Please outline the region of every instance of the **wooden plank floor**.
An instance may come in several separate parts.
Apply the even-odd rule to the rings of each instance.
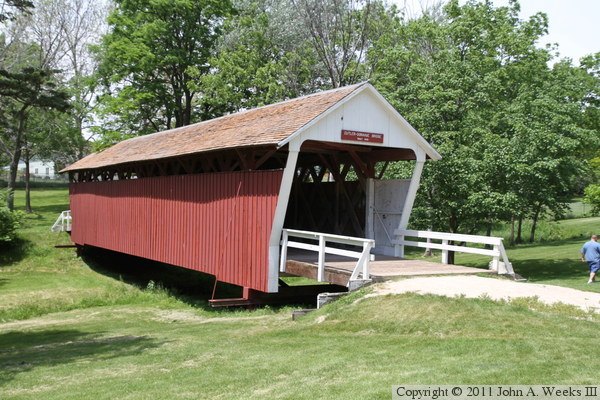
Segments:
[[[446,265],[439,263],[418,260],[402,259],[388,256],[376,255],[375,261],[371,261],[370,266],[371,278],[375,281],[381,281],[401,276],[432,275],[465,274],[490,273],[487,269],[474,268],[456,265]],[[334,270],[345,275],[350,275],[356,264],[356,260],[340,256],[332,255],[326,255],[325,260],[326,270]],[[316,269],[318,254],[314,252],[291,249],[288,253],[288,265],[293,264],[296,266],[303,264],[307,267],[311,267]]]

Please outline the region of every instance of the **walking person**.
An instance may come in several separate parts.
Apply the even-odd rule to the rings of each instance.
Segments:
[[[583,246],[581,250],[582,261],[587,262],[590,272],[589,279],[587,283],[594,283],[596,282],[595,278],[596,274],[600,268],[600,243],[597,242],[597,235],[592,235],[590,241],[586,242]]]

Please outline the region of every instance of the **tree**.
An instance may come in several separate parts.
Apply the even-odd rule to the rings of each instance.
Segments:
[[[15,18],[5,32],[0,61],[4,73],[0,88],[5,96],[2,106],[5,130],[3,135],[4,149],[11,156],[11,164],[15,168],[23,154],[26,163],[50,143],[54,143],[64,153],[73,153],[76,158],[83,157],[87,142],[83,136],[84,124],[89,118],[93,96],[86,82],[87,77],[93,72],[93,63],[87,49],[94,35],[99,33],[102,19],[102,7],[90,0],[36,0],[34,12]],[[52,136],[59,136],[63,139],[61,143],[50,139],[47,134],[41,141],[36,133],[38,129],[35,123],[28,124],[29,117],[34,114],[33,122],[45,119],[40,110],[59,110],[63,112],[70,108],[66,99],[72,100],[75,106],[70,118],[57,118],[64,124],[52,132]],[[30,211],[29,173],[26,167],[26,210]],[[13,188],[16,171],[11,176],[9,187]],[[60,67],[70,72],[62,74]],[[65,144],[77,144],[67,149]],[[69,89],[65,85],[65,80],[69,80]],[[71,129],[70,125],[75,125],[76,129]],[[12,203],[12,195],[8,200]]]
[[[549,51],[537,49],[534,42],[548,29],[545,15],[538,13],[525,22],[518,18],[518,4],[515,0],[507,7],[494,8],[490,2],[468,2],[462,6],[452,0],[443,8],[443,16],[426,15],[399,25],[382,37],[371,51],[381,53],[382,61],[373,82],[392,103],[443,156],[441,161],[427,165],[422,178],[422,189],[417,199],[413,220],[415,226],[453,232],[473,233],[483,228],[490,229],[493,220],[505,220],[514,215],[531,216],[535,221],[543,211],[559,212],[563,201],[580,166],[574,149],[582,144],[584,135],[598,135],[583,125],[584,110],[581,93],[575,93],[577,74],[571,75],[571,84],[562,81],[574,71],[551,71],[546,64],[551,58]]]
[[[232,12],[231,2],[219,0],[115,0],[116,6],[108,19],[110,31],[104,38],[98,52],[101,62],[99,76],[105,92],[101,99],[102,113],[108,123],[101,131],[105,144],[120,139],[122,134],[139,135],[190,124],[196,117],[194,99],[197,92],[188,86],[192,79],[189,71],[193,66],[199,75],[207,74],[210,68],[208,61],[216,40],[220,36],[222,20]]]
[[[554,64],[553,69],[541,68],[530,71],[531,75],[527,84],[523,84],[504,117],[504,122],[513,134],[511,141],[514,161],[511,177],[515,183],[514,190],[522,200],[524,205],[521,209],[519,221],[525,216],[531,217],[533,223],[529,238],[530,243],[534,240],[538,218],[545,213],[559,215],[563,213],[570,198],[579,185],[578,177],[588,174],[587,160],[591,158],[596,150],[600,126],[589,122],[588,116],[597,111],[597,107],[592,104],[598,90],[598,80],[591,75],[586,66],[574,67],[568,59]],[[517,234],[517,242],[523,240]]]
[[[291,26],[287,22],[296,11],[287,1],[275,0],[236,2],[236,14],[224,22],[223,33],[215,50],[215,55],[210,58],[211,72],[207,75],[192,67],[191,72],[196,79],[191,85],[199,94],[198,102],[203,106],[203,119],[241,110],[264,105],[314,92],[321,86],[325,76],[317,55],[307,37],[299,26]]]
[[[0,23],[10,20],[14,19],[20,13],[28,12],[34,6],[32,1],[28,0],[0,0]]]
[[[53,79],[57,70],[45,70],[28,67],[19,72],[13,73],[0,69],[0,93],[3,97],[0,108],[10,115],[10,120],[3,128],[3,134],[0,138],[0,144],[5,152],[11,156],[8,187],[7,206],[11,211],[14,207],[14,199],[12,193],[15,187],[18,165],[23,148],[28,117],[32,108],[49,109],[55,109],[61,111],[65,111],[69,109],[68,95],[57,86]]]
[[[366,64],[368,50],[375,38],[382,33],[380,28],[387,25],[381,21],[388,22],[390,15],[385,6],[380,1],[361,0],[292,0],[317,53],[328,74],[329,84],[333,87],[340,87],[367,79],[370,75]],[[371,65],[377,64],[372,60]]]
[[[97,71],[97,62],[90,51],[91,46],[99,43],[101,34],[107,29],[105,19],[108,14],[108,9],[102,1],[86,0],[40,0],[28,24],[32,31],[32,40],[39,45],[44,58],[49,66],[60,69],[65,88],[69,93],[72,107],[67,118],[53,114],[50,119],[55,129],[55,135],[61,137],[62,144],[51,152],[55,157],[72,162],[85,156],[89,149],[89,141],[92,136],[90,130],[95,124],[93,117],[96,93],[94,76]]]

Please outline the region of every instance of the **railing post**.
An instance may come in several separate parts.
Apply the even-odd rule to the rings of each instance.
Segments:
[[[325,238],[323,235],[319,235],[319,245],[318,262],[317,281],[322,282],[324,282],[324,265],[325,247],[326,243]]]
[[[515,274],[514,269],[513,271],[512,265],[509,261],[502,241],[501,240],[499,247],[500,252],[506,267],[506,273],[514,276]]]
[[[402,244],[396,244],[394,247],[395,257],[402,258],[404,258],[404,245]],[[398,235],[397,238],[398,241],[403,241],[404,239],[404,235]]]
[[[286,272],[287,255],[288,237],[288,233],[286,229],[282,229],[282,240],[280,260],[280,269],[279,267],[280,272]]]
[[[370,256],[369,256],[371,248],[371,242],[363,242],[363,255],[365,256],[362,268],[362,275],[364,280],[365,280],[369,279],[370,273],[369,268],[370,270]]]
[[[498,245],[494,245],[493,248],[493,250],[495,254],[493,257],[492,266],[492,270],[493,270],[499,273],[499,255],[500,257],[499,247]]]
[[[448,251],[447,249],[443,249],[442,252],[442,264],[448,264]],[[442,241],[442,245],[446,246],[448,245],[448,241],[449,240],[445,239],[443,240]]]

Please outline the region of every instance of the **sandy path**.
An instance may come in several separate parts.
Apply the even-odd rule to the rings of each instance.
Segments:
[[[391,281],[378,285],[377,289],[369,296],[374,296],[412,292],[423,294],[433,294],[451,297],[463,295],[469,298],[477,298],[485,296],[495,300],[520,298],[537,297],[539,301],[547,304],[562,303],[576,306],[584,310],[591,310],[600,313],[600,293],[596,293],[550,285],[537,284],[474,276],[445,276],[441,277],[425,277]]]

